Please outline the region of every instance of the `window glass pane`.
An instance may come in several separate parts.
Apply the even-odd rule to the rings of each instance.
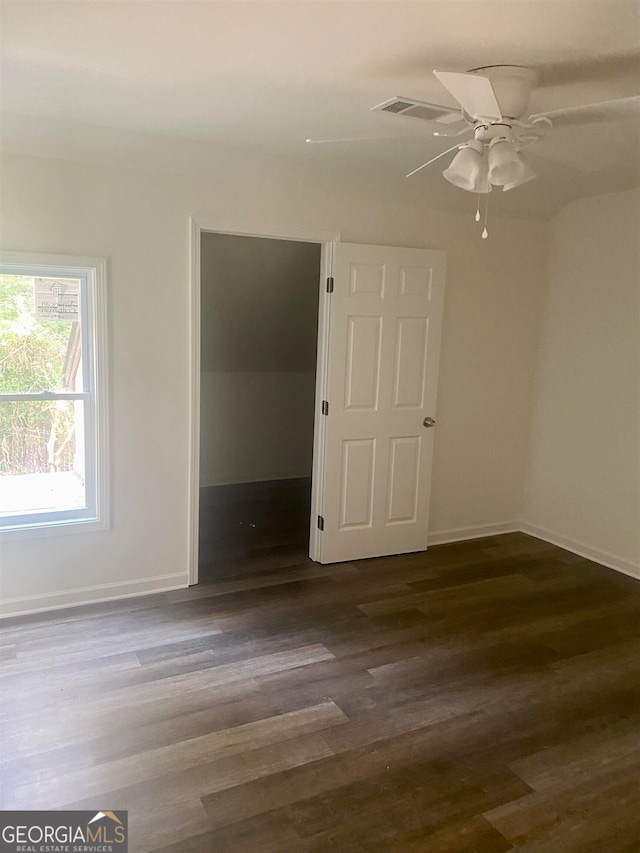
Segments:
[[[47,512],[79,508],[85,505],[84,401],[57,400],[53,401],[21,402],[0,401],[0,517],[28,512]]]
[[[0,279],[0,393],[38,393],[43,390],[56,391],[82,391],[80,315],[80,279],[1,274]]]

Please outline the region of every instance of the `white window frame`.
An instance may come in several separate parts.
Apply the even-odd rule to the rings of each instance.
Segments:
[[[56,392],[46,391],[35,394],[0,394],[0,401],[82,400],[85,404],[85,484],[86,506],[78,509],[62,510],[44,513],[34,512],[0,518],[0,539],[30,538],[55,534],[101,530],[109,528],[109,489],[108,474],[110,470],[109,452],[107,347],[107,265],[105,259],[88,257],[8,252],[0,251],[0,274],[79,279],[83,383],[83,392]]]

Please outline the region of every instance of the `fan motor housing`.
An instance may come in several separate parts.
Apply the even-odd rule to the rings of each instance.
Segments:
[[[476,121],[474,129],[474,138],[484,144],[489,144],[492,140],[500,138],[513,141],[513,134],[511,125],[506,122],[493,122],[489,123],[480,121]]]
[[[523,66],[511,65],[494,65],[470,69],[469,73],[475,73],[489,78],[495,93],[503,118],[518,120],[526,113],[531,93],[538,80],[538,73],[532,69]]]

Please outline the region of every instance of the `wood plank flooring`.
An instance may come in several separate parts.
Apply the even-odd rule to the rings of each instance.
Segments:
[[[274,492],[265,486],[248,514],[236,506],[236,521],[253,519],[246,535],[210,533],[204,583],[189,590],[9,621],[0,626],[2,809],[128,809],[132,853],[638,853],[640,845],[640,583],[519,533],[434,548],[425,553],[326,566],[311,563],[304,555],[306,532],[283,520],[284,488],[268,514]],[[212,500],[211,524],[222,518]]]

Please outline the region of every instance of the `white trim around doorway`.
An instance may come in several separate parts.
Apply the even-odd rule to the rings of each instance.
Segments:
[[[201,282],[200,253],[202,232],[212,232],[232,235],[317,243],[322,246],[318,330],[318,349],[316,383],[316,424],[320,423],[320,429],[314,429],[313,482],[311,520],[316,517],[322,494],[322,481],[320,459],[323,438],[321,434],[322,420],[317,417],[326,385],[328,346],[328,302],[324,280],[330,274],[333,244],[340,241],[340,233],[303,229],[292,227],[266,226],[248,222],[233,223],[191,215],[189,232],[190,246],[189,288],[189,463],[187,512],[188,516],[188,572],[190,585],[198,583],[199,488],[200,474],[200,362]],[[318,546],[315,525],[311,524],[310,554],[313,559]]]

